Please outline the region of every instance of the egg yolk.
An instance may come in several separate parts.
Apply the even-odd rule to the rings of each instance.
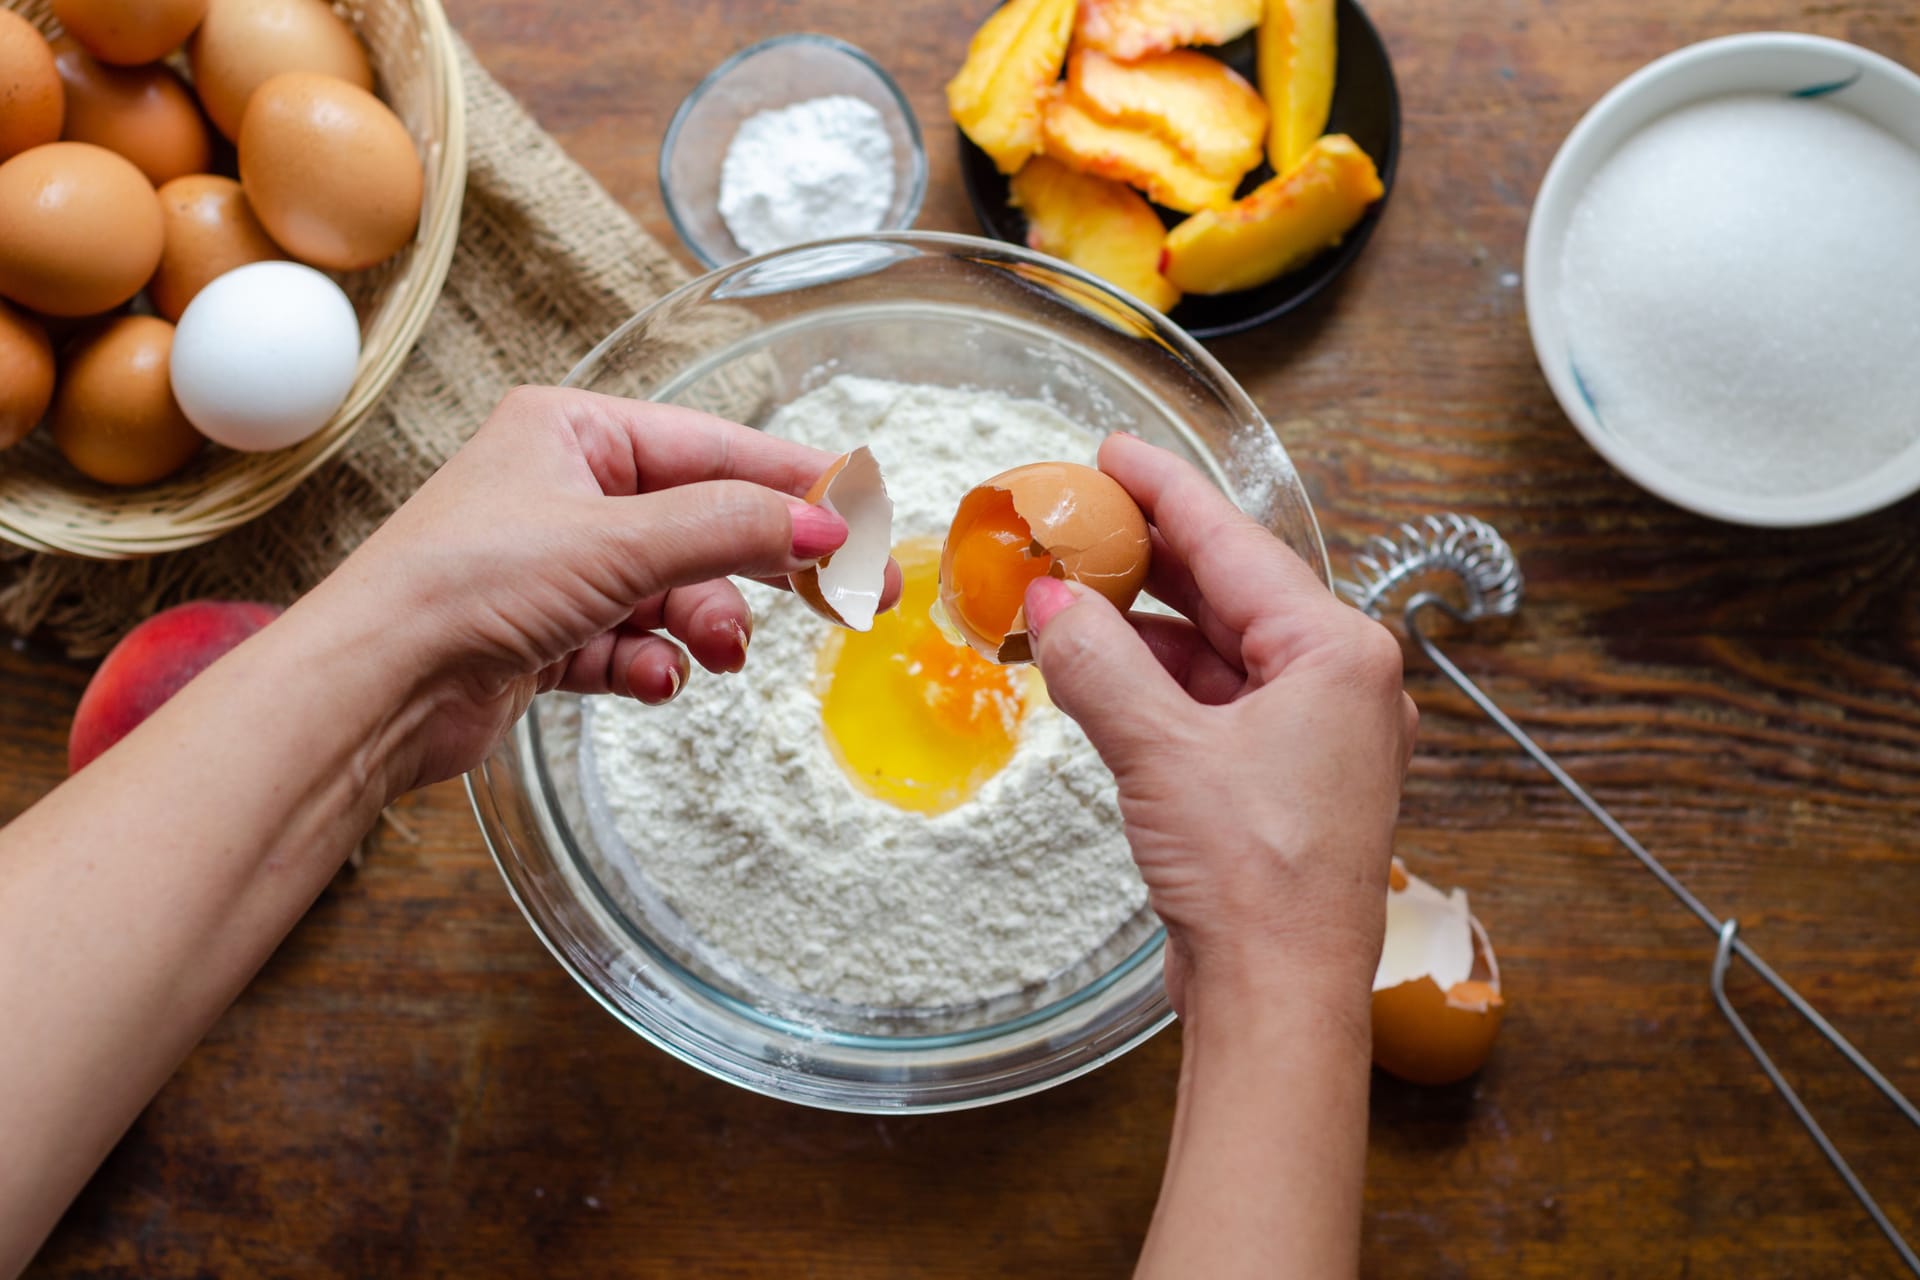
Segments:
[[[899,607],[877,617],[869,632],[832,631],[819,654],[818,689],[827,739],[840,764],[864,791],[907,810],[936,815],[964,802],[1012,758],[1032,676],[1029,672],[995,665],[943,636],[931,616],[938,597],[940,546],[937,540],[913,540],[894,548],[905,579]]]
[[[1053,557],[1035,545],[1028,523],[1016,512],[1011,494],[1002,490],[982,490],[962,508],[949,535],[951,604],[964,622],[979,635],[996,644],[1004,640],[1022,609],[1028,584],[1048,574],[1054,563]]]

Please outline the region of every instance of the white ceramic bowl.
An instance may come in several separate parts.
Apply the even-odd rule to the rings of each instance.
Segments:
[[[1604,427],[1582,389],[1569,354],[1559,297],[1562,244],[1573,212],[1594,172],[1631,136],[1664,115],[1693,102],[1732,93],[1755,92],[1824,98],[1844,106],[1920,150],[1920,76],[1884,57],[1845,42],[1802,34],[1766,32],[1724,37],[1689,46],[1661,58],[1623,80],[1586,113],[1559,149],[1542,183],[1531,214],[1525,252],[1525,298],[1535,354],[1562,408],[1587,441],[1612,465],[1655,495],[1705,516],[1753,526],[1792,527],[1833,523],[1877,510],[1920,490],[1920,441],[1872,472],[1834,487],[1804,494],[1760,496],[1724,489],[1680,473]]]

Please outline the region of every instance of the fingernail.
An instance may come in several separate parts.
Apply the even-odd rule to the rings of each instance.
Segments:
[[[740,622],[736,621],[731,624],[734,635],[737,655],[730,669],[736,672],[744,668],[750,638],[750,634]]]
[[[1025,591],[1024,604],[1027,627],[1031,632],[1040,633],[1053,617],[1076,601],[1073,590],[1066,582],[1050,577],[1038,577],[1030,583]]]
[[[673,700],[684,684],[685,676],[677,662],[667,670],[668,681],[668,690],[658,699],[646,700],[651,705],[663,705]]]
[[[827,509],[793,499],[789,504],[792,527],[792,553],[796,559],[808,561],[815,560],[836,550],[844,543],[848,535],[848,527],[842,518]]]

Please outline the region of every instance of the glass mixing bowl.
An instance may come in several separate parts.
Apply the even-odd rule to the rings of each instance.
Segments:
[[[686,285],[625,324],[582,359],[566,385],[700,408],[758,427],[780,406],[841,373],[986,390],[1046,401],[1091,428],[1130,431],[1190,459],[1325,577],[1325,551],[1306,496],[1276,435],[1244,392],[1194,340],[1073,267],[1000,243],[964,236],[903,233],[812,244],[725,267]],[[963,1007],[887,1009],[846,1005],[776,988],[711,955],[666,905],[619,868],[622,850],[581,769],[587,699],[543,694],[505,742],[467,778],[475,814],[512,894],[545,944],[593,997],[637,1033],[693,1066],[759,1093],[808,1105],[861,1112],[940,1111],[1003,1101],[1071,1079],[1145,1041],[1173,1018],[1161,980],[1165,932],[1144,908],[1093,954],[1038,987]]]

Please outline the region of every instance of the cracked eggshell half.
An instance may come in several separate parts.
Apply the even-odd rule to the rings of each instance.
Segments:
[[[891,552],[893,506],[876,459],[864,445],[834,461],[805,495],[805,501],[833,512],[848,525],[846,543],[816,563],[789,576],[789,584],[796,594],[818,613],[838,625],[854,631],[870,631],[884,589],[886,569]]]
[[[1029,464],[1003,472],[971,490],[960,503],[941,552],[939,608],[946,624],[980,654],[1000,664],[1032,662],[1032,649],[1024,614],[1024,593],[1029,581],[1044,575],[1078,583],[1100,593],[1122,611],[1131,607],[1145,582],[1152,552],[1147,522],[1137,504],[1116,480],[1094,467],[1058,461]]]
[[[1372,1006],[1373,1058],[1376,1065],[1391,1074],[1421,1085],[1450,1085],[1474,1074],[1488,1058],[1505,1010],[1497,961],[1486,932],[1470,912],[1464,891],[1445,892],[1411,874],[1395,857],[1388,896],[1385,942],[1373,985]]]

